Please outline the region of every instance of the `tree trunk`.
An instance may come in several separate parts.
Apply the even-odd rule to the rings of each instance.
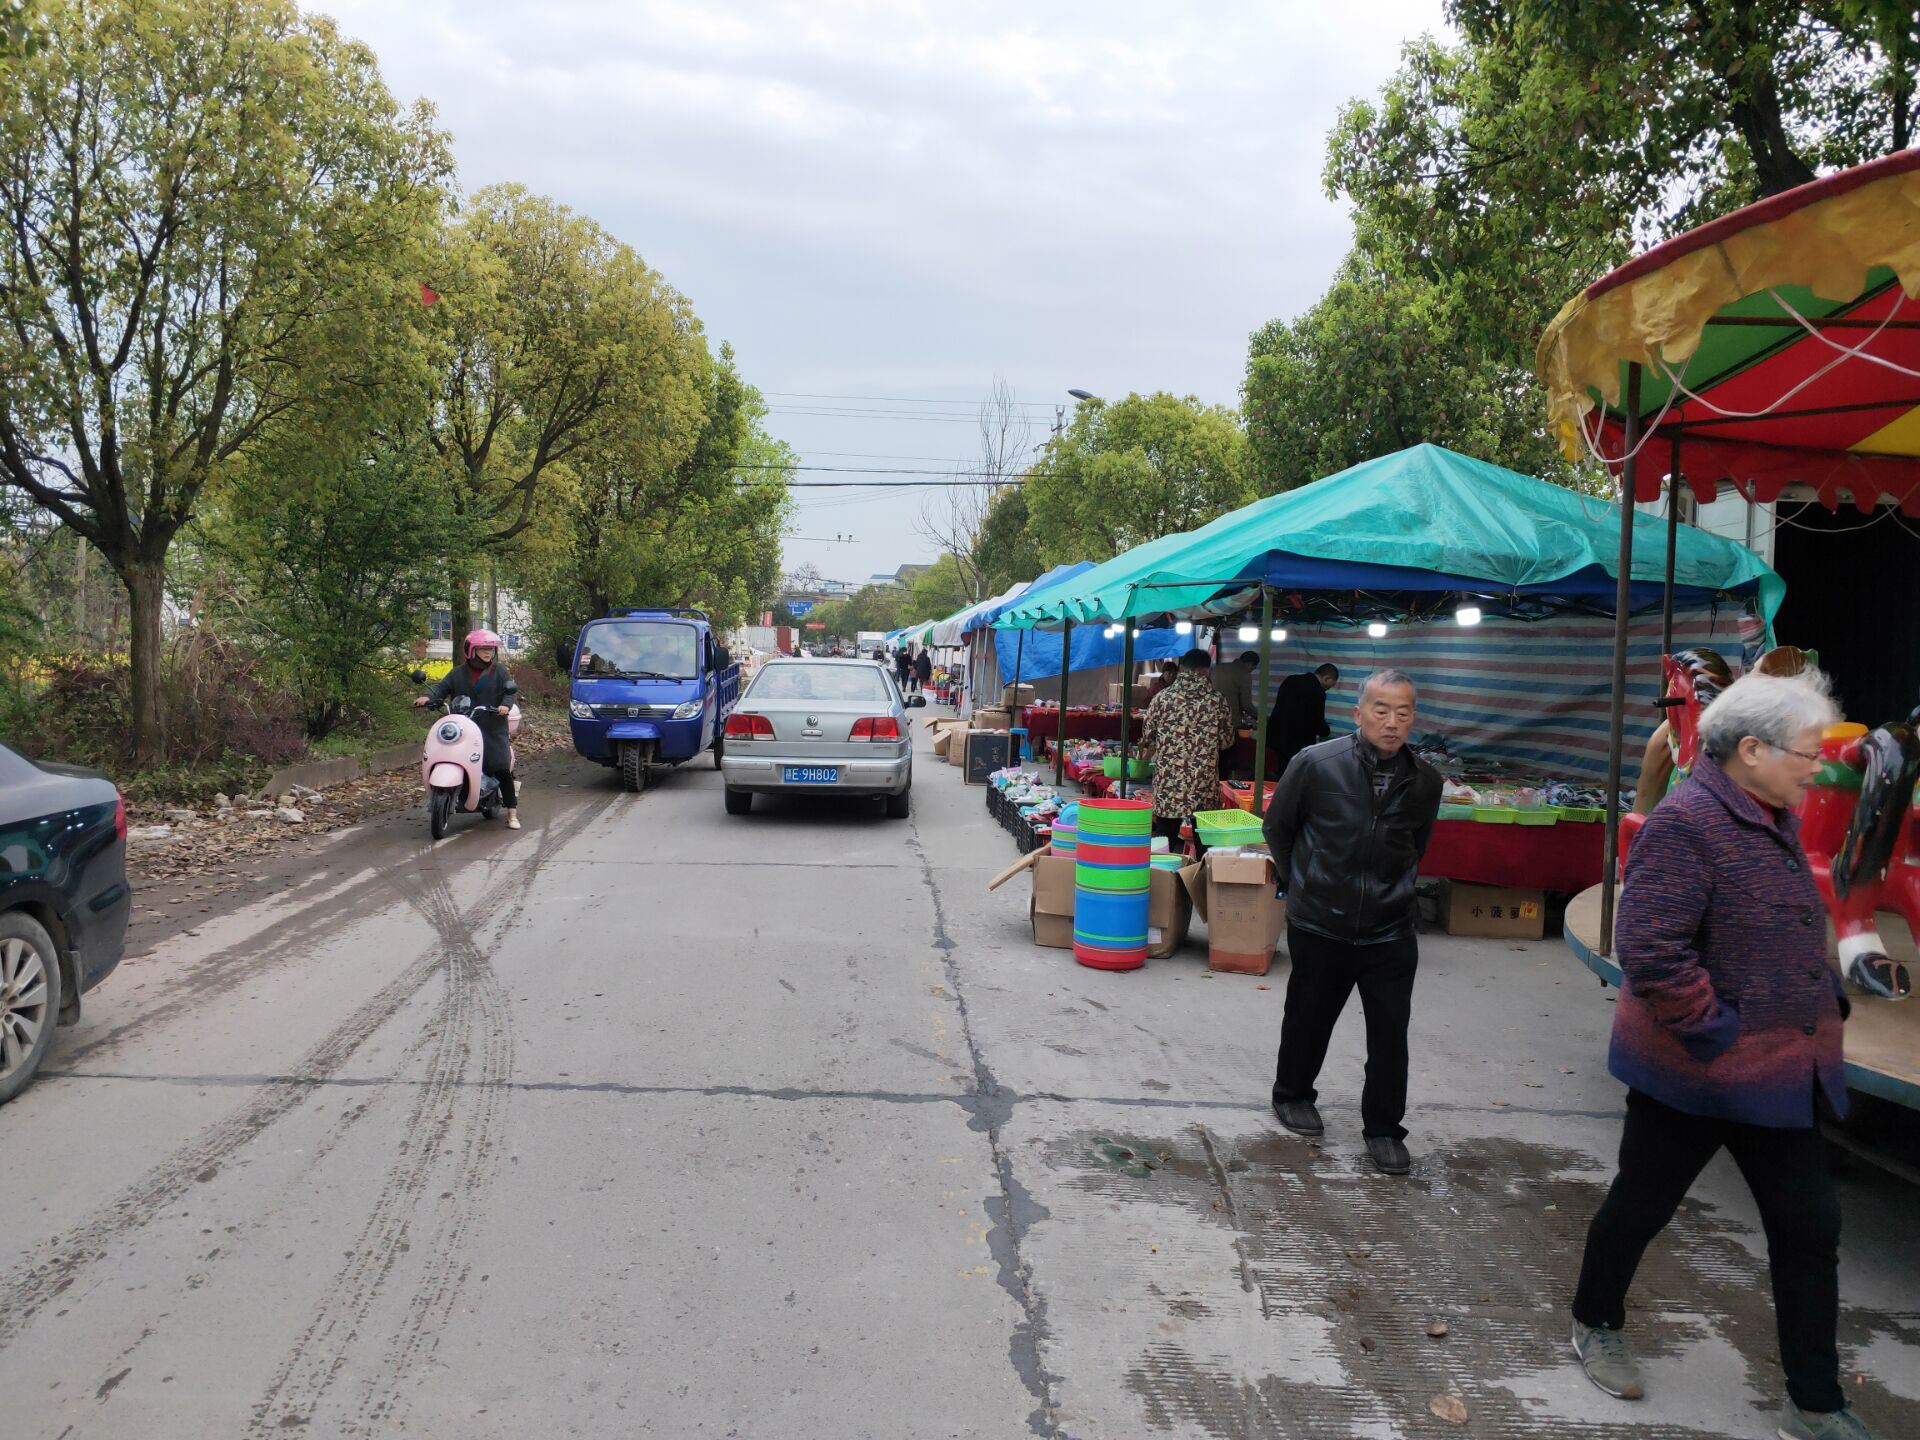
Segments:
[[[162,675],[164,588],[164,561],[135,558],[120,571],[127,594],[130,616],[131,721],[131,758],[135,770],[151,768],[163,761],[165,744]]]
[[[450,616],[450,636],[455,664],[462,658],[461,647],[465,635],[473,628],[472,584],[470,571],[457,563],[449,566]]]

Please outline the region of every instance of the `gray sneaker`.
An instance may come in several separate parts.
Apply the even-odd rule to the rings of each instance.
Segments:
[[[1602,1391],[1617,1398],[1636,1400],[1644,1396],[1643,1377],[1621,1331],[1606,1327],[1588,1327],[1575,1319],[1572,1330],[1572,1346],[1588,1378]]]
[[[1826,1413],[1804,1412],[1790,1398],[1785,1401],[1777,1423],[1778,1440],[1873,1440],[1872,1433],[1851,1408]]]

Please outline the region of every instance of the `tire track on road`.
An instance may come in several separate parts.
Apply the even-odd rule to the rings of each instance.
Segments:
[[[405,968],[302,1056],[287,1079],[273,1082],[246,1104],[212,1125],[63,1234],[54,1237],[41,1256],[26,1261],[0,1277],[0,1352],[5,1350],[47,1303],[65,1294],[124,1237],[146,1226],[196,1185],[211,1179],[228,1159],[317,1091],[313,1081],[333,1076],[436,973],[448,967],[448,955],[438,943]],[[550,822],[541,832],[541,846],[512,887],[503,887],[477,907],[476,925],[509,904],[520,888],[531,885],[550,856],[580,834],[620,798],[609,796],[587,805],[561,825]],[[406,877],[382,872],[376,881],[397,888]]]

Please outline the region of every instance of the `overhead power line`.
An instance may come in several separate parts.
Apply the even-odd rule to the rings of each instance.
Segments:
[[[781,392],[761,390],[762,396],[819,400],[878,402],[931,405],[966,406],[977,411],[984,404],[991,406],[993,402],[936,398],[848,394],[830,394],[814,392]],[[1012,405],[1018,408],[1040,410],[1050,414],[1055,407],[1051,402],[1013,401]]]

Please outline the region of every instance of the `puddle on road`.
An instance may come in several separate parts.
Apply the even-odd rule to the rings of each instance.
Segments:
[[[1567,1355],[1566,1311],[1590,1219],[1606,1186],[1587,1152],[1483,1136],[1426,1153],[1408,1181],[1377,1176],[1361,1151],[1331,1150],[1272,1133],[1232,1139],[1196,1127],[1168,1136],[1061,1136],[1045,1145],[1047,1163],[1068,1191],[1182,1214],[1231,1235],[1216,1282],[1114,1299],[1158,1307],[1164,1324],[1124,1376],[1147,1427],[1228,1437],[1309,1436],[1316,1440],[1463,1432],[1432,1417],[1428,1402],[1446,1391],[1466,1397],[1472,1436],[1562,1436],[1590,1440],[1690,1440],[1761,1433],[1782,1389],[1767,1268],[1745,1224],[1691,1198],[1644,1259],[1630,1301],[1633,1340],[1668,1385],[1682,1383],[1683,1367],[1718,1356],[1717,1379],[1743,1380],[1769,1409],[1662,1424],[1594,1404]],[[1920,1343],[1920,1316],[1842,1308],[1842,1357],[1895,1355],[1911,1366]],[[1848,1374],[1849,1389],[1880,1435],[1920,1435],[1920,1404]],[[1257,1360],[1246,1364],[1248,1305],[1240,1291],[1257,1297]],[[1204,1243],[1181,1243],[1186,1263],[1204,1262]],[[1446,1322],[1445,1339],[1426,1334],[1433,1321]]]

